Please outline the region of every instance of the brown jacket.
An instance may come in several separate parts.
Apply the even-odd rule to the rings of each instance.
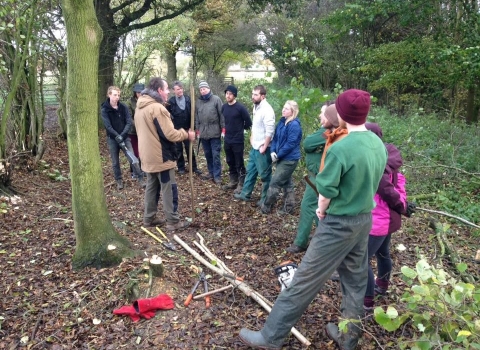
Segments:
[[[175,142],[182,141],[188,139],[188,133],[183,129],[175,130],[170,114],[164,106],[162,97],[156,91],[148,90],[138,99],[135,114],[135,125],[138,137],[139,151],[141,162],[141,167],[144,172],[151,173],[161,172],[166,170],[173,169],[176,165],[176,155]]]

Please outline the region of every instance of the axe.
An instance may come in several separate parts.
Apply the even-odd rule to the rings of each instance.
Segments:
[[[316,186],[313,184],[308,175],[306,175],[305,174],[304,179],[309,186],[316,192],[317,196],[319,195],[319,191],[318,193]]]
[[[142,172],[139,165],[139,161],[137,157],[127,148],[125,142],[121,142],[119,145],[124,152],[126,156],[129,163],[134,167],[135,171],[137,174],[141,174]]]

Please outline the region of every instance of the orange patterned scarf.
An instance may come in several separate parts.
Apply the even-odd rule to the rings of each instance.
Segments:
[[[323,171],[326,154],[330,146],[335,142],[340,140],[346,136],[348,135],[348,130],[345,128],[337,127],[333,132],[330,130],[325,131],[322,136],[326,138],[326,142],[322,156],[319,171],[319,172]]]

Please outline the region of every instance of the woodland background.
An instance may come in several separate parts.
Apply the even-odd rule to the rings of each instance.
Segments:
[[[0,256],[4,270],[2,305],[0,309],[0,348],[93,348],[144,347],[166,344],[167,348],[228,348],[240,346],[234,335],[245,324],[260,328],[266,314],[238,291],[224,296],[212,310],[182,308],[181,304],[196,276],[188,267],[197,262],[183,252],[177,255],[162,251],[170,271],[156,291],[169,292],[177,302],[177,309],[150,321],[138,325],[114,318],[110,311],[126,302],[125,287],[142,266],[142,256],[160,252],[158,247],[138,229],[142,213],[142,191],[131,188],[122,193],[112,190],[112,174],[97,110],[108,86],[114,84],[124,89],[124,99],[134,82],[147,82],[151,76],[164,76],[170,82],[177,78],[196,87],[199,79],[208,79],[214,93],[222,95],[229,65],[236,64],[248,68],[272,62],[278,78],[238,81],[239,100],[250,107],[250,91],[255,84],[266,83],[270,103],[278,113],[285,100],[294,99],[300,104],[302,126],[305,136],[318,128],[317,117],[321,104],[347,88],[363,88],[373,95],[373,107],[368,120],[381,124],[386,140],[398,146],[404,157],[409,196],[420,208],[412,219],[406,220],[395,244],[395,287],[375,313],[375,321],[365,320],[366,339],[363,348],[480,348],[480,300],[476,254],[480,234],[478,230],[480,181],[479,154],[480,11],[478,1],[226,1],[182,0],[165,3],[157,0],[87,1],[2,0],[0,10]],[[205,234],[214,251],[248,279],[248,283],[274,301],[279,289],[271,269],[288,257],[283,250],[291,242],[298,215],[261,217],[254,207],[231,201],[231,196],[213,185],[195,181],[193,195],[196,220],[182,238],[192,240],[196,231]],[[329,283],[298,326],[313,340],[315,348],[334,348],[322,332],[323,324],[338,317],[339,288]],[[189,217],[189,182],[180,178],[183,214]],[[301,198],[304,184],[300,180],[304,170],[303,163],[296,172],[297,198]],[[176,63],[181,56],[190,58],[186,66]],[[287,346],[298,348],[300,344],[291,338]],[[111,243],[118,247],[114,254],[106,249]],[[45,93],[54,89],[55,98]],[[208,283],[218,283],[213,275]]]

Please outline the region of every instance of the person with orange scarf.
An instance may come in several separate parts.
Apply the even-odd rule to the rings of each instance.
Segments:
[[[326,144],[329,135],[334,135],[333,131],[339,126],[335,105],[328,102],[323,105],[319,117],[322,127],[314,133],[307,136],[303,142],[306,166],[308,173],[308,178],[311,184],[315,184],[315,178],[319,171],[321,160],[324,159]],[[304,193],[300,209],[300,215],[298,223],[297,234],[294,241],[285,251],[293,254],[303,252],[307,250],[309,236],[311,232],[313,220],[318,227],[318,219],[315,212],[317,208],[318,194],[315,189],[316,188],[307,183]]]

